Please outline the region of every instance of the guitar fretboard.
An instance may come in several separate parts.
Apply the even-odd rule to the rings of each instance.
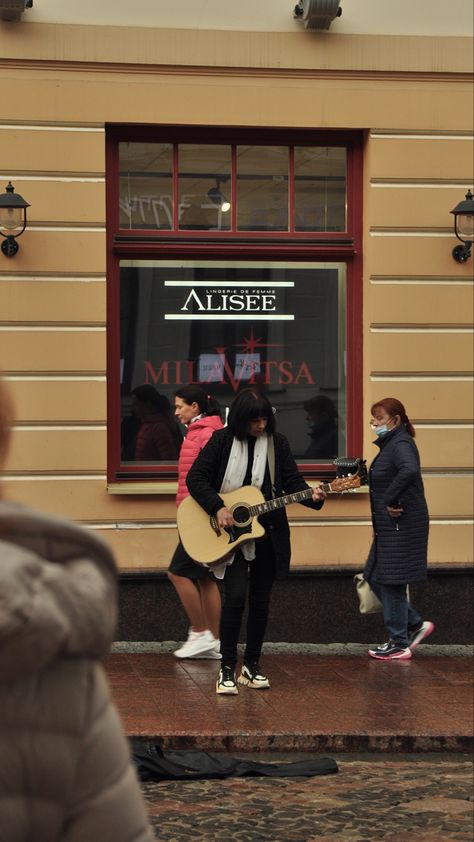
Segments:
[[[252,517],[290,505],[290,504],[303,501],[312,497],[313,489],[309,488],[298,492],[269,500],[249,507],[249,511]],[[319,487],[323,489],[326,493],[330,493],[332,490],[330,483],[322,483]]]

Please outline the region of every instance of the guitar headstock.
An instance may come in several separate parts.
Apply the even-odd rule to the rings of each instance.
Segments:
[[[332,492],[341,493],[352,490],[361,486],[361,479],[356,473],[355,475],[344,477],[340,477],[335,479],[329,483],[330,488]]]
[[[333,462],[337,469],[337,478],[330,483],[331,491],[341,492],[348,491],[359,487],[368,484],[368,478],[366,465],[366,461],[360,458],[340,457]]]

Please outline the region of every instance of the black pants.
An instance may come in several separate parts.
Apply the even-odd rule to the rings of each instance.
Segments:
[[[246,598],[248,590],[248,613],[244,659],[248,663],[257,661],[260,657],[268,619],[271,592],[275,576],[275,563],[272,548],[268,540],[256,542],[256,558],[250,562],[245,559],[240,551],[236,553],[233,563],[226,570],[223,582],[224,586],[224,601],[221,618],[220,632],[222,664],[235,667],[237,659],[237,648]]]

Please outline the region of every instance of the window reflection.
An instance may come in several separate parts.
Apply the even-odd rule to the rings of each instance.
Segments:
[[[183,230],[230,230],[232,214],[230,202],[231,182],[230,176],[231,168],[231,146],[209,145],[179,144],[179,228]]]
[[[137,260],[120,263],[122,456],[123,464],[175,461],[179,441],[169,433],[176,430],[176,420],[168,415],[177,387],[187,383],[205,384],[225,414],[239,388],[251,385],[268,395],[277,412],[277,428],[288,437],[294,457],[305,462],[329,461],[345,452],[346,430],[346,330],[345,326],[346,294],[345,267],[341,264],[232,261],[177,261]]]
[[[130,229],[171,229],[173,225],[172,182],[172,145],[160,143],[137,143],[121,142],[119,146],[119,213],[120,227]]]
[[[275,147],[237,146],[237,230],[254,231],[288,231],[288,175],[289,149],[285,146]]]
[[[346,152],[345,148],[311,147],[295,147],[295,172],[294,191],[295,231],[346,231]]]

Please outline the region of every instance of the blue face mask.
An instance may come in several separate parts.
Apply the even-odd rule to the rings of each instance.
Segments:
[[[386,424],[385,425],[377,427],[374,431],[378,437],[383,437],[388,433],[390,432]]]

